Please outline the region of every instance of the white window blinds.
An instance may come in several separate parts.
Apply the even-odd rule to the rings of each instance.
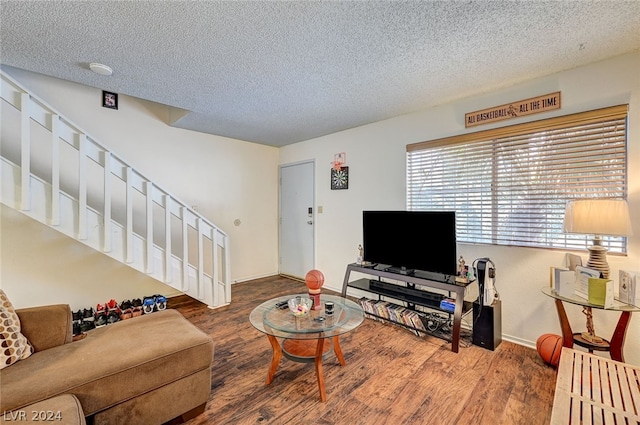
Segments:
[[[575,249],[584,249],[591,244],[592,235],[567,234],[562,230],[566,200],[586,197],[627,199],[627,163],[626,136],[627,104],[609,108],[415,144],[407,145],[407,209],[412,210],[456,210],[457,241],[490,244]],[[626,237],[603,237],[603,243],[611,252],[626,253]]]

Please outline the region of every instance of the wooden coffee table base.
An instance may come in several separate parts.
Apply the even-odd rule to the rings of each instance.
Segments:
[[[339,342],[339,337],[335,336],[331,338],[311,339],[304,340],[288,339],[283,340],[282,347],[275,336],[267,335],[273,350],[273,355],[266,382],[266,386],[272,383],[284,351],[285,357],[291,360],[299,362],[313,362],[315,366],[321,401],[326,403],[326,395],[322,364],[323,358],[329,354],[332,347],[338,360],[343,367],[346,363]]]

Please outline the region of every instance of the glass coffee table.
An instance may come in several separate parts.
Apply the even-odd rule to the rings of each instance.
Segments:
[[[271,384],[283,355],[293,361],[308,363],[315,363],[316,374],[319,388],[321,401],[326,402],[326,394],[322,366],[322,361],[333,351],[341,365],[345,366],[345,360],[339,342],[339,336],[357,328],[364,321],[364,312],[358,304],[346,298],[333,295],[320,295],[321,309],[311,311],[303,317],[295,317],[288,307],[278,308],[277,304],[299,296],[308,298],[308,294],[293,294],[272,299],[265,302],[256,307],[250,314],[250,322],[258,330],[266,334],[273,350],[273,355],[267,378],[266,385]],[[334,302],[333,314],[327,314],[324,307],[326,302]],[[280,344],[278,338],[283,339]]]

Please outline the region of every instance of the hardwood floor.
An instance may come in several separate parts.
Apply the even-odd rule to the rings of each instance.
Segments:
[[[283,358],[272,385],[265,386],[272,351],[267,337],[253,328],[248,319],[250,311],[260,302],[281,295],[306,292],[305,284],[284,277],[274,276],[233,285],[232,305],[214,310],[186,296],[171,298],[168,307],[178,309],[186,318],[212,337],[215,344],[215,352],[212,367],[212,391],[205,413],[186,423],[190,425],[207,424],[434,424],[549,424],[556,375],[555,370],[543,363],[535,350],[503,341],[494,352],[470,344],[470,338],[463,339],[459,353],[452,353],[448,342],[432,337],[419,338],[407,330],[368,319],[356,330],[340,338],[347,366],[341,367],[334,355],[324,362],[327,403],[320,402],[313,364],[296,363]]]

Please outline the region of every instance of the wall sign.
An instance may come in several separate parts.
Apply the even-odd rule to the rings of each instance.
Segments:
[[[561,92],[555,92],[549,94],[498,106],[477,111],[465,114],[465,126],[466,128],[489,123],[545,112],[551,110],[560,109],[561,105]]]

